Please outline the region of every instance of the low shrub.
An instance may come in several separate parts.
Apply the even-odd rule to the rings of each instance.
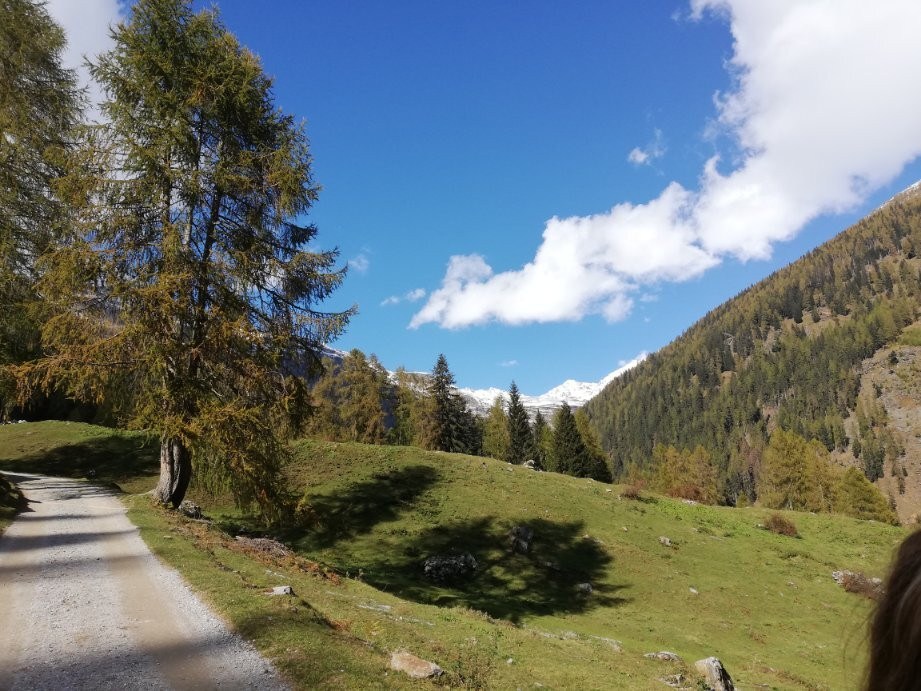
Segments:
[[[765,523],[765,528],[776,534],[792,537],[799,537],[798,531],[794,523],[781,515],[776,513],[769,516]]]
[[[641,491],[641,487],[637,484],[632,484],[625,487],[622,491],[620,496],[625,499],[636,500],[642,500],[643,498]]]
[[[883,593],[883,585],[881,579],[877,578],[871,578],[859,572],[844,571],[839,573],[838,583],[848,592],[864,596],[871,600],[878,601],[881,597]]]

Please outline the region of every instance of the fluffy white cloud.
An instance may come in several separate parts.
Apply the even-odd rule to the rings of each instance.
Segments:
[[[769,257],[773,244],[793,237],[811,218],[851,208],[898,174],[906,164],[921,155],[921,91],[913,88],[915,67],[921,63],[921,2],[914,0],[690,0],[693,18],[711,10],[727,17],[734,41],[733,55],[726,66],[734,82],[729,92],[715,95],[716,125],[739,146],[738,162],[731,171],[721,172],[719,157],[712,158],[702,170],[697,191],[688,190],[673,181],[656,199],[640,204],[623,203],[600,215],[548,220],[534,259],[518,270],[495,273],[480,255],[452,256],[442,284],[410,322],[411,329],[431,321],[452,329],[494,320],[510,324],[572,320],[597,312],[611,321],[625,317],[643,284],[691,279],[729,256],[744,260]],[[636,164],[648,161],[650,152],[638,149]]]
[[[117,0],[48,0],[47,9],[52,18],[65,29],[67,40],[67,46],[62,58],[63,66],[77,70],[79,82],[88,88],[87,93],[90,109],[90,118],[98,117],[97,105],[101,100],[102,93],[98,85],[92,81],[85,66],[86,58],[94,59],[98,54],[111,48],[110,26],[124,18],[123,5]]]
[[[652,141],[643,148],[635,147],[630,151],[627,157],[628,161],[636,165],[645,165],[650,164],[655,160],[662,157],[666,152],[666,148],[663,135],[660,129],[656,128],[654,131],[654,137]]]
[[[620,204],[607,213],[586,217],[554,218],[547,222],[541,244],[534,259],[519,270],[495,274],[480,255],[453,256],[441,286],[413,318],[409,327],[414,328],[428,322],[436,322],[449,329],[495,320],[511,324],[579,319],[589,313],[599,313],[613,322],[628,314],[633,304],[631,294],[639,283],[661,280],[682,280],[699,274],[717,261],[695,244],[695,234],[686,220],[691,194],[673,182],[657,200],[642,205]]]
[[[405,302],[415,303],[425,297],[427,293],[426,289],[418,288],[401,295],[393,295],[386,298],[379,304],[382,306],[389,306]]]
[[[503,361],[499,363],[500,366],[505,368],[518,366],[519,362],[515,359],[511,359],[509,360]]]

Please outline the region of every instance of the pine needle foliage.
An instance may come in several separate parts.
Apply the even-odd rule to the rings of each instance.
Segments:
[[[477,427],[475,418],[468,409],[461,395],[456,390],[454,377],[443,354],[439,354],[427,387],[427,403],[426,420],[421,431],[420,440],[425,448],[450,452],[479,454],[482,447],[481,430]]]
[[[77,237],[45,258],[40,288],[53,313],[42,332],[47,356],[19,369],[24,385],[49,387],[62,382],[77,399],[108,400],[132,426],[155,428],[162,433],[160,500],[177,504],[181,501],[194,463],[196,471],[220,477],[241,503],[256,503],[267,516],[278,510],[276,474],[286,455],[285,433],[301,428],[310,407],[304,377],[320,373],[319,348],[341,332],[352,312],[327,313],[316,309],[343,281],[344,269],[336,270],[337,252],[307,249],[318,230],[301,220],[317,197],[305,129],[274,107],[272,85],[255,55],[239,44],[213,11],[194,12],[187,0],[138,0],[126,22],[113,28],[114,47],[91,66],[92,75],[105,89],[104,125],[87,127],[64,187],[77,219]]]
[[[381,444],[388,438],[387,419],[386,411],[394,408],[395,392],[389,381],[387,372],[373,354],[369,358],[360,350],[354,349],[344,356],[340,365],[327,359],[325,372],[312,389],[312,399],[315,410],[307,426],[307,432],[314,436],[333,441],[350,441],[372,444]]]
[[[553,461],[552,467],[554,471],[579,477],[584,477],[606,482],[611,482],[610,472],[603,459],[594,455],[587,445],[579,430],[577,419],[572,413],[570,407],[564,403],[555,413],[553,423]]]
[[[1,0],[0,5],[0,315],[0,365],[36,357],[39,347],[38,308],[34,285],[37,275],[36,259],[67,229],[67,210],[54,191],[56,183],[63,173],[64,154],[70,148],[81,102],[73,72],[61,67],[61,56],[65,46],[64,32],[51,19],[44,5],[28,0]],[[0,375],[0,409],[11,405],[11,390],[3,382],[6,378]]]
[[[505,458],[509,463],[520,464],[527,460],[532,455],[532,438],[530,425],[527,412],[521,400],[520,393],[514,380],[510,386],[507,418],[508,432],[508,445]]]

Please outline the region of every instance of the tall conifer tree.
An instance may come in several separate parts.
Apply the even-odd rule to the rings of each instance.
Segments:
[[[473,421],[468,419],[470,415],[463,400],[454,388],[455,381],[444,355],[440,354],[433,369],[428,388],[428,394],[430,401],[429,419],[425,436],[424,445],[433,449],[452,452],[467,452],[476,435],[473,429]]]
[[[580,477],[587,477],[590,466],[590,461],[587,450],[578,430],[575,419],[568,404],[564,403],[556,412],[554,418],[554,442],[553,446],[557,472],[563,473]]]
[[[510,386],[507,418],[508,422],[508,446],[505,460],[514,464],[521,464],[531,456],[531,430],[527,413],[521,401],[520,393],[514,380]]]

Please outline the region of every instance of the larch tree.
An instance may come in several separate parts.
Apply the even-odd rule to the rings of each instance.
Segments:
[[[843,473],[839,484],[836,499],[836,511],[847,515],[866,520],[870,519],[897,525],[899,521],[895,513],[879,490],[865,476],[862,472],[854,467],[850,467]]]
[[[428,397],[423,395],[424,386],[418,380],[419,375],[407,372],[402,366],[395,371],[393,418],[393,425],[388,434],[388,442],[397,445],[404,445],[421,444],[427,418],[429,401]]]
[[[521,464],[531,456],[531,430],[527,412],[522,402],[516,383],[513,381],[510,386],[507,418],[508,422],[508,445],[505,460],[514,464]]]
[[[497,396],[494,401],[485,419],[482,445],[484,455],[501,460],[506,458],[509,445],[509,425],[504,402],[501,396]]]
[[[758,496],[761,504],[773,508],[826,512],[832,511],[837,501],[836,494],[838,481],[828,452],[817,440],[809,441],[793,432],[778,428],[772,434],[764,453],[758,480]]]
[[[74,74],[61,66],[61,56],[66,43],[63,31],[50,17],[44,5],[30,0],[3,0],[0,4],[0,315],[0,366],[37,356],[40,336],[37,324],[35,283],[37,278],[37,260],[67,229],[68,213],[56,193],[56,183],[63,173],[65,154],[71,146],[74,126],[78,120],[81,105]],[[12,403],[11,391],[0,380],[0,409]]]
[[[611,483],[612,477],[608,456],[603,449],[597,432],[593,427],[587,415],[584,410],[580,409],[573,416],[580,436],[585,447],[588,461],[585,470],[585,475],[599,481]]]
[[[105,125],[88,127],[64,186],[75,216],[79,236],[47,256],[39,286],[53,313],[42,330],[47,355],[18,369],[23,387],[64,385],[75,398],[107,400],[130,425],[160,430],[160,479],[155,494],[163,503],[180,504],[193,471],[220,476],[241,503],[257,503],[267,517],[277,510],[276,474],[287,452],[286,435],[300,428],[310,409],[305,379],[320,373],[320,347],[340,334],[353,311],[330,313],[316,309],[343,281],[344,269],[336,269],[337,252],[308,249],[318,230],[301,219],[317,197],[305,129],[274,106],[271,81],[256,58],[223,26],[215,11],[193,12],[189,0],[137,0],[127,21],[113,28],[114,47],[90,67],[93,76],[105,91]]]
[[[534,455],[534,459],[541,468],[548,470],[554,470],[553,451],[553,432],[539,409],[536,414],[532,428],[532,447]]]
[[[382,444],[388,434],[385,409],[392,409],[395,397],[386,372],[374,355],[367,357],[361,350],[353,349],[338,364],[328,360],[325,364],[326,370],[313,387],[312,398],[315,410],[308,424],[307,431],[312,434],[336,441],[353,441],[372,444]]]

